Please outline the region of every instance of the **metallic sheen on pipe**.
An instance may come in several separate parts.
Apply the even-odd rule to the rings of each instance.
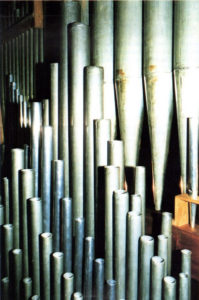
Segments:
[[[167,272],[168,256],[168,237],[163,234],[157,236],[158,244],[158,248],[157,253],[159,257],[163,258],[165,262],[164,267],[164,276],[167,276],[168,273]]]
[[[23,277],[22,284],[22,296],[24,300],[29,300],[32,294],[32,279],[29,277],[25,277],[24,279]]]
[[[66,272],[68,273],[64,273],[62,277],[63,283],[63,295],[64,299],[66,299],[70,300],[72,297],[72,295],[74,291],[74,274],[72,273]]]
[[[71,299],[76,300],[83,300],[83,294],[80,292],[76,292],[73,294],[73,298]]]
[[[74,289],[75,293],[77,291],[81,292],[82,290],[82,281],[83,261],[83,249],[84,229],[84,219],[82,218],[79,218],[75,219],[75,239],[74,258],[74,267],[73,265],[74,273]]]
[[[70,198],[62,198],[61,201],[61,249],[64,254],[64,272],[71,272],[72,270],[72,199]]]
[[[162,295],[162,282],[164,275],[164,271],[165,263],[164,259],[158,256],[154,256],[151,260],[151,300],[157,300],[161,299]]]
[[[111,141],[108,141],[108,145],[107,143],[108,149],[108,165],[112,165],[116,166],[120,168],[120,189],[123,189],[124,187],[124,154],[123,145],[123,141],[115,140]]]
[[[13,225],[11,224],[6,224],[2,226],[3,244],[3,250],[2,248],[3,256],[3,274],[5,277],[9,277],[9,253],[13,248]]]
[[[49,113],[49,101],[48,99],[44,99],[42,102],[42,112],[43,126],[49,126],[49,116],[50,118]]]
[[[7,277],[5,277],[1,279],[1,284],[2,296],[2,300],[9,300],[9,278]]]
[[[134,195],[130,195],[130,211],[134,211],[139,214],[142,214],[142,205],[141,196],[137,194],[132,194]]]
[[[164,276],[163,283],[163,300],[176,300],[176,282],[175,278],[170,276],[166,276],[165,278]]]
[[[52,255],[52,298],[55,300],[61,300],[61,280],[63,272],[63,258],[64,254],[61,252],[54,252]]]
[[[116,290],[117,282],[114,280],[106,280],[105,283],[105,296],[104,298],[108,300],[115,300],[116,298]]]
[[[2,194],[3,198],[4,212],[4,224],[9,224],[10,205],[9,188],[9,179],[6,177],[4,177],[3,180],[3,196]]]
[[[183,249],[182,251],[181,249],[181,272],[188,274],[189,278],[188,288],[189,290],[189,298],[187,299],[191,300],[191,257],[192,253],[191,251],[187,249]]]
[[[104,259],[100,258],[98,258],[94,260],[94,296],[96,300],[103,300],[104,290]]]
[[[15,249],[10,252],[10,265],[9,263],[10,269],[10,273],[9,271],[10,277],[9,289],[10,291],[10,299],[14,299],[19,300],[21,299],[20,294],[20,284],[22,277],[22,250],[20,249]]]
[[[172,251],[172,214],[168,212],[163,212],[162,215],[161,230],[161,234],[165,235],[168,239],[168,243],[167,258],[167,274],[170,275],[171,273],[171,269]]]
[[[184,273],[179,273],[179,300],[188,300],[189,298],[189,278],[188,274]]]
[[[146,212],[145,214],[146,206],[146,168],[142,166],[136,166],[134,169],[134,181],[135,179],[134,186],[134,192],[135,194],[139,194],[141,195],[142,205],[142,235],[146,234],[145,233],[145,224]]]
[[[94,238],[92,237],[86,237],[84,241],[85,248],[84,255],[84,273],[83,290],[83,294],[85,299],[92,299],[93,274],[93,270],[94,252]]]

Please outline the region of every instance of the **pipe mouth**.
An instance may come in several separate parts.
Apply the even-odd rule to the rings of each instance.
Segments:
[[[168,212],[162,212],[162,216],[169,218],[172,218],[172,213]]]
[[[162,257],[158,256],[154,256],[153,258],[152,256],[152,262],[156,264],[163,264],[165,261]]]
[[[24,150],[20,148],[14,148],[10,151],[13,153],[17,152],[22,153],[24,152]]]
[[[134,218],[139,216],[140,217],[143,215],[139,212],[135,211],[129,211],[127,214],[127,215],[129,219]]]
[[[165,278],[164,276],[164,282],[170,284],[175,284],[176,283],[176,279],[174,277],[170,276],[166,276]]]
[[[112,279],[108,280],[106,280],[107,285],[111,286],[115,286],[116,285],[116,281]]]
[[[83,223],[84,222],[84,218],[83,217],[79,217],[75,219],[75,223]]]
[[[41,237],[45,239],[52,238],[52,233],[48,232],[44,232],[46,233],[43,233],[42,232]]]
[[[181,252],[181,254],[187,255],[191,255],[192,253],[192,251],[187,249],[182,249]]]
[[[94,238],[89,236],[87,237],[85,237],[85,241],[94,241]]]
[[[23,281],[24,283],[28,283],[32,282],[32,279],[29,277],[27,277],[23,279]]]
[[[13,249],[12,252],[13,254],[17,255],[22,253],[22,250],[20,249]]]
[[[82,293],[80,292],[76,292],[73,294],[75,300],[75,298],[78,298],[82,299],[83,297]]]
[[[63,201],[66,202],[72,202],[72,198],[70,197],[64,197],[60,199]]]
[[[41,198],[37,197],[32,197],[27,199],[29,200],[27,201],[32,202],[40,202],[41,200]]]
[[[97,258],[96,260],[95,258],[95,263],[99,264],[103,264],[104,266],[104,259],[102,258]]]
[[[160,235],[158,235],[158,240],[168,240],[168,237],[166,235],[162,234]]]
[[[183,278],[188,279],[189,277],[190,276],[186,273],[179,273],[179,278],[185,279]]]
[[[9,283],[9,278],[8,277],[4,277],[4,279],[3,277],[1,281],[4,283]]]
[[[154,238],[152,236],[144,235],[142,236],[141,237],[141,242],[146,243],[150,243],[154,241]]]
[[[128,192],[127,191],[122,189],[117,189],[119,190],[116,190],[113,192],[115,196],[126,194],[128,194]]]
[[[22,173],[34,173],[35,171],[36,170],[32,169],[26,168],[28,169],[20,169],[19,172]]]
[[[108,165],[104,166],[105,170],[119,169],[119,167],[114,165]]]
[[[63,252],[55,252],[51,255],[56,258],[60,258],[63,257]]]
[[[13,229],[13,224],[5,224],[2,226],[6,229]]]
[[[141,198],[141,195],[139,194],[132,194],[130,195],[132,199],[135,198]]]
[[[66,279],[70,279],[74,278],[74,274],[70,272],[67,272],[63,274],[63,278]]]

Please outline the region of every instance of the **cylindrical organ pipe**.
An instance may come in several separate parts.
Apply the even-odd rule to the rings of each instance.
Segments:
[[[96,258],[94,262],[94,293],[96,300],[103,300],[104,290],[104,259],[100,258]]]
[[[92,299],[92,294],[93,270],[94,252],[94,238],[92,237],[86,237],[84,241],[85,245],[85,249],[84,264],[84,279],[83,290],[84,298],[87,299]]]
[[[30,198],[35,197],[35,170],[33,169],[23,169],[19,171],[19,185],[20,195],[21,209],[20,213],[21,231],[21,247],[23,252],[22,261],[23,273],[23,277],[28,277],[29,275],[29,265],[28,244],[28,225],[27,204],[27,200]]]
[[[71,272],[72,270],[72,199],[70,198],[62,198],[61,201],[61,249],[64,254],[64,272]]]
[[[5,277],[1,279],[1,284],[2,300],[9,300],[9,278],[7,277]]]
[[[142,74],[142,1],[116,1],[115,4],[115,79],[117,96],[117,100],[119,119],[119,125],[121,137],[124,143],[124,160],[125,166],[136,165],[138,161],[144,110]]]
[[[20,284],[22,277],[22,250],[20,249],[15,249],[11,251],[10,256],[10,279],[9,286],[10,294],[11,298],[9,299],[14,299],[19,300],[21,299],[20,294]]]
[[[80,21],[80,6],[79,2],[71,1],[72,2],[65,1],[61,1],[61,27],[60,62],[60,85],[59,120],[59,158],[64,160],[65,166],[65,171],[64,175],[65,179],[65,190],[64,194],[67,198],[69,195],[69,148],[68,117],[68,58],[68,30],[67,26],[71,23],[76,21]]]
[[[117,283],[116,288],[116,299],[125,299],[126,285],[126,221],[127,213],[129,209],[129,196],[127,191],[121,190],[117,190],[113,192],[114,197],[113,202],[114,211],[114,215],[113,219],[114,223],[114,268],[115,272],[114,277]]]
[[[69,60],[70,92],[69,98],[70,104],[70,149],[71,157],[70,161],[71,173],[71,194],[73,201],[73,220],[79,217],[83,217],[83,149],[83,81],[83,70],[85,66],[89,65],[90,61],[90,56],[89,27],[81,23],[76,22],[69,26],[69,39],[70,43],[69,52]]]
[[[50,231],[51,209],[51,164],[53,149],[52,140],[53,130],[51,126],[44,126],[42,127],[41,158],[41,195],[42,201],[43,223],[43,230],[44,232],[48,232]]]
[[[63,256],[64,256],[62,252],[54,252],[52,255],[52,298],[55,300],[61,300],[61,280],[63,272]]]
[[[172,251],[172,214],[168,212],[164,212],[162,213],[161,230],[161,234],[165,235],[168,239],[168,240],[167,247],[168,245],[167,252],[167,274],[170,275],[171,273],[171,269]]]
[[[49,101],[48,99],[44,99],[42,102],[42,112],[43,126],[49,126],[49,116],[50,118],[49,113]]]
[[[68,299],[70,300],[74,291],[74,274],[72,273],[66,272],[68,273],[64,273],[62,278],[63,280],[63,295],[65,298],[63,299]]]
[[[181,249],[181,272],[188,274],[188,284],[189,296],[189,300],[191,300],[191,257],[192,253],[191,251],[187,249],[183,249],[182,251]]]
[[[24,279],[23,277],[22,284],[22,296],[24,300],[29,300],[32,295],[32,279],[29,277],[25,277]]]
[[[113,277],[113,191],[118,190],[120,187],[120,172],[119,167],[111,166],[106,166],[104,167],[105,177],[105,228],[105,280],[111,280]]]
[[[176,300],[176,282],[175,278],[170,276],[166,276],[165,278],[164,276],[163,283],[163,300]]]
[[[113,280],[109,279],[111,280],[106,280],[105,283],[105,294],[104,298],[108,300],[115,300],[116,298],[116,289],[117,283],[116,281],[112,279]]]
[[[164,259],[165,264],[164,265],[164,276],[167,276],[167,269],[168,253],[168,237],[163,234],[160,235],[159,234],[157,238],[158,242],[158,247],[157,252],[158,256],[159,256]]]
[[[161,299],[162,295],[162,282],[164,275],[164,270],[165,264],[164,259],[158,256],[154,256],[151,260],[151,300],[157,300]]]
[[[141,196],[137,194],[134,194],[130,196],[130,211],[134,211],[139,214],[142,214],[142,209]]]
[[[77,292],[77,291],[81,292],[82,290],[82,281],[83,261],[83,249],[84,229],[84,219],[82,218],[78,218],[76,219],[75,220],[75,240],[74,259],[74,291]]]
[[[9,222],[10,216],[9,218],[10,210],[10,205],[9,188],[9,179],[6,177],[4,177],[3,180],[3,197],[4,213],[4,224],[9,224]]]
[[[173,2],[171,0],[167,1],[144,1],[144,74],[146,99],[148,119],[150,139],[151,143],[153,177],[153,190],[155,209],[160,210],[161,208],[165,174],[169,145],[170,133],[173,111],[173,97],[172,74],[172,16]]]
[[[124,156],[123,145],[123,141],[115,140],[111,141],[108,141],[108,145],[107,143],[108,149],[108,165],[112,165],[116,166],[120,168],[120,189],[123,189],[124,187]]]
[[[109,1],[96,1],[92,3],[91,17],[91,64],[93,65],[100,66],[104,68],[104,102],[103,100],[104,118],[107,119],[111,119],[111,136],[113,139],[116,135],[116,113],[115,100],[113,78],[113,41],[113,20],[113,0]]]
[[[184,273],[179,273],[179,300],[188,300],[189,298],[189,278],[188,274]]]
[[[83,294],[80,292],[75,292],[73,295],[72,299],[75,300],[83,300]]]
[[[85,235],[94,237],[95,233],[95,204],[94,197],[95,193],[94,178],[94,119],[102,119],[103,109],[103,68],[99,67],[91,66],[87,66],[84,71],[84,151],[84,163],[85,195],[85,210],[86,214],[85,223]]]
[[[8,277],[9,277],[9,253],[13,248],[13,225],[11,224],[4,224],[2,228],[3,242],[3,246],[2,250],[3,254],[3,264],[4,268],[3,272],[3,276]]]

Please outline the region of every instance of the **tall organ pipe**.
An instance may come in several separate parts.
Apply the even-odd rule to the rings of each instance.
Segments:
[[[144,1],[144,64],[143,68],[144,72],[144,78],[148,119],[150,139],[151,143],[153,180],[153,190],[155,209],[157,210],[161,210],[165,173],[168,154],[170,133],[173,111],[173,97],[172,74],[172,12],[173,2],[171,0],[167,1]]]
[[[70,198],[66,198],[66,197],[61,199],[61,250],[64,254],[64,272],[71,272],[72,270],[72,199]]]
[[[113,40],[114,36],[113,35],[113,0],[109,1],[95,1],[91,3],[91,23],[90,21],[91,29],[91,64],[93,65],[100,66],[104,68],[104,99],[103,103],[104,113],[104,119],[111,119],[111,136],[113,139],[116,135],[116,113],[115,100],[113,78],[113,56],[114,58]]]
[[[119,125],[121,137],[124,143],[124,154],[125,166],[136,165],[138,162],[142,128],[144,108],[142,76],[142,1],[116,1],[115,4],[115,79],[119,120]]]
[[[89,65],[90,61],[90,56],[89,27],[81,23],[76,22],[69,25],[69,39],[70,43],[69,52],[69,60],[70,92],[69,98],[70,100],[70,150],[71,156],[70,160],[71,166],[71,196],[73,200],[73,220],[79,217],[83,217],[83,149],[83,101],[84,103],[83,94],[83,70],[85,66]]]
[[[163,300],[176,300],[176,282],[175,278],[170,276],[166,276],[165,278],[164,276],[163,283]]]
[[[120,189],[123,189],[124,187],[124,160],[123,145],[123,141],[118,140],[114,140],[112,141],[108,141],[108,165],[113,165],[119,167],[120,167]]]

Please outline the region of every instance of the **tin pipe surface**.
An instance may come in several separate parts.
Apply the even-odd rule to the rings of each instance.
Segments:
[[[40,297],[37,295],[33,295],[31,298],[31,300],[40,300]]]
[[[73,300],[83,300],[83,294],[80,292],[75,292],[73,295]]]
[[[27,30],[26,29],[25,36],[25,76],[26,92],[26,99],[29,100],[30,96],[30,46],[29,42],[30,43],[29,39],[30,39],[29,35],[29,31]]]
[[[2,300],[9,300],[9,278],[7,277],[5,277],[1,279],[1,284],[2,296]]]
[[[104,290],[104,259],[100,258],[98,258],[94,260],[94,296],[96,300],[103,300]]]
[[[34,28],[33,39],[33,47],[34,55],[33,59],[34,69],[34,98],[36,95],[36,87],[37,89],[36,82],[36,76],[37,65],[39,62],[39,30],[38,28]]]
[[[108,300],[115,300],[116,298],[116,290],[117,282],[114,280],[106,280],[105,283],[105,296],[104,298]]]
[[[50,66],[50,123],[53,129],[53,160],[57,160],[58,158],[58,100],[59,96],[58,92],[59,68],[59,64],[57,63],[51,63]]]
[[[39,28],[39,63],[43,63],[44,61],[44,30],[43,28]]]
[[[52,233],[46,232],[45,232],[40,235],[41,259],[41,293],[42,299],[46,300],[50,299],[51,291],[51,283],[50,264],[50,255],[52,254],[53,250],[53,238]]]
[[[165,264],[164,265],[164,276],[167,276],[167,269],[168,253],[168,237],[167,237],[163,234],[157,236],[158,244],[158,248],[157,252],[158,256],[159,256],[164,259]]]
[[[120,187],[120,172],[119,167],[111,166],[106,166],[104,167],[105,179],[105,280],[108,280],[113,278],[113,191],[118,190]]]
[[[15,59],[16,67],[15,65],[16,71],[16,81],[17,89],[19,89],[19,39],[17,36],[15,39]]]
[[[61,279],[63,272],[63,258],[64,254],[61,252],[54,252],[52,255],[52,296],[54,300],[61,300]]]
[[[3,253],[3,272],[2,272],[4,276],[2,277],[9,277],[9,253],[13,248],[13,225],[11,224],[6,224],[2,226],[3,245],[2,251]]]
[[[22,277],[22,250],[20,249],[15,249],[10,252],[10,265],[9,263],[10,269],[9,273],[10,275],[10,279],[9,286],[11,300],[12,299],[20,300],[20,284]]]
[[[166,276],[165,278],[164,276],[163,283],[163,299],[166,300],[176,300],[176,282],[175,278],[170,276]]]
[[[127,213],[127,250],[126,257],[127,261],[126,268],[126,277],[127,275],[126,282],[126,293],[127,299],[137,300],[138,294],[138,257],[140,245],[139,247],[139,241],[141,234],[141,222],[142,218],[141,215],[134,211],[132,211]]]
[[[139,214],[142,214],[142,204],[141,195],[135,194],[131,195],[130,196],[130,211],[134,211]]]
[[[171,270],[172,264],[171,266],[172,254],[172,214],[168,212],[164,212],[162,213],[161,230],[161,234],[165,235],[168,239],[168,243],[167,258],[167,274],[169,275],[171,274]]]
[[[75,219],[75,239],[74,258],[74,267],[73,265],[74,273],[74,289],[75,293],[77,291],[81,292],[82,290],[82,282],[83,262],[83,250],[84,230],[84,219],[82,218],[79,218]]]
[[[150,298],[150,284],[151,276],[150,272],[151,260],[154,254],[154,241],[153,237],[145,235],[140,237],[140,257],[139,276],[139,299],[142,300],[149,300]]]
[[[123,145],[123,141],[115,140],[111,141],[108,141],[107,145],[108,149],[108,165],[112,165],[116,166],[120,168],[120,189],[123,189],[124,187],[124,154]]]
[[[146,168],[142,166],[136,166],[134,169],[134,192],[135,194],[139,194],[141,195],[142,205],[142,235],[146,234],[145,233],[145,225],[146,211],[145,213],[146,207]]]
[[[69,123],[68,92],[68,86],[69,82],[68,75],[68,30],[67,26],[71,23],[76,21],[80,21],[80,3],[72,1],[71,2],[65,1],[60,2],[61,8],[61,28],[60,51],[60,81],[59,79],[60,84],[59,89],[60,87],[59,123],[59,155],[60,159],[64,160],[65,166],[65,175],[64,173],[65,181],[65,190],[64,194],[67,198],[69,195]]]
[[[188,274],[188,283],[189,297],[188,299],[190,300],[191,298],[191,257],[192,253],[191,251],[187,249],[183,249],[182,251],[181,249],[181,272],[184,273]]]
[[[84,185],[85,189],[85,210],[86,214],[85,223],[85,235],[94,237],[95,233],[95,208],[94,193],[95,195],[94,184],[94,119],[102,119],[103,109],[103,68],[94,66],[89,66],[84,69],[84,177],[85,181]]]
[[[52,223],[53,243],[53,251],[56,252],[60,251],[60,240],[61,236],[60,223],[61,210],[60,205],[61,199],[64,195],[64,162],[61,160],[53,160],[52,163],[52,205],[53,209],[52,218]]]
[[[30,99],[34,99],[34,30],[35,29],[31,28],[29,30],[29,35],[30,49],[29,47],[30,54],[29,61],[30,59],[29,63],[30,73],[29,77],[30,83]]]
[[[27,200],[35,196],[35,170],[33,169],[23,169],[19,171],[19,183],[20,201],[21,205],[20,210],[20,235],[21,246],[23,253],[22,259],[23,277],[28,277],[29,275],[29,262],[28,241],[28,225],[27,204]]]
[[[22,33],[21,36],[21,92],[24,97],[25,101],[26,99],[26,88],[25,79],[26,81],[25,76],[25,33]]]
[[[9,179],[6,177],[4,177],[3,180],[3,196],[2,194],[3,198],[4,212],[4,224],[9,224],[9,222],[10,216],[9,218],[10,210],[10,204],[9,187]]]
[[[28,238],[30,242],[29,246],[30,252],[30,274],[32,279],[33,287],[32,292],[33,290],[33,294],[39,294],[40,296],[40,261],[39,240],[39,236],[42,232],[42,203],[40,199],[41,198],[29,198],[27,202],[27,208],[29,227],[28,234]]]
[[[23,147],[24,151],[24,168],[27,169],[29,168],[29,157],[30,149],[29,145],[25,144],[24,145]]]
[[[89,65],[90,61],[90,52],[89,27],[81,23],[76,22],[69,25],[69,39],[70,43],[69,52],[69,60],[70,96],[70,109],[69,113],[70,119],[69,121],[70,125],[70,152],[71,156],[70,160],[71,180],[71,196],[73,200],[73,220],[79,217],[83,217],[83,196],[84,198],[83,189],[83,120],[83,105],[84,101],[83,92],[83,70],[85,66]]]
[[[72,199],[70,198],[62,198],[61,201],[61,249],[64,254],[64,272],[71,272],[72,270]]]
[[[12,210],[11,220],[14,227],[14,233],[13,231],[14,237],[14,248],[19,248],[19,181],[18,172],[19,170],[24,168],[24,150],[15,148],[17,149],[11,149],[11,202]]]
[[[92,295],[93,277],[93,270],[94,252],[94,238],[92,237],[86,237],[84,241],[85,248],[84,255],[84,268],[83,293],[85,299],[92,299]]]
[[[34,169],[35,169],[35,196],[37,197],[39,194],[39,168],[40,150],[39,152],[40,146],[40,136],[42,121],[42,114],[41,103],[39,102],[32,102],[31,122],[31,168]]]
[[[188,300],[189,298],[189,275],[185,273],[179,273],[179,300]]]
[[[32,279],[29,277],[25,277],[24,279],[23,277],[22,284],[22,296],[24,300],[29,300],[32,295]]]
[[[113,201],[114,213],[113,217],[114,227],[114,238],[113,236],[114,242],[114,277],[117,283],[116,288],[116,299],[125,299],[126,289],[126,243],[127,239],[126,234],[126,227],[127,223],[126,221],[127,213],[129,210],[129,197],[128,193],[124,190],[117,190],[113,192]]]
[[[43,231],[46,232],[50,232],[51,210],[51,163],[53,155],[52,156],[53,149],[52,140],[53,130],[51,126],[43,126],[42,128],[42,132],[41,137],[42,135],[41,148],[41,167],[40,171],[41,177],[41,191],[40,191],[42,202],[43,224]]]
[[[157,300],[161,299],[162,295],[162,283],[164,275],[164,271],[165,263],[164,259],[158,256],[154,256],[151,260],[151,300]]]
[[[187,121],[187,133],[188,135],[187,139],[188,143],[187,164],[187,192],[193,199],[197,200],[198,192],[198,145],[199,141],[198,132],[198,118],[188,118]],[[197,205],[191,203],[190,206],[190,224],[193,229],[195,227],[196,217]]]
[[[49,101],[48,99],[44,99],[42,102],[42,112],[43,126],[49,126]]]
[[[72,297],[72,295],[74,291],[74,274],[69,272],[65,273],[64,273],[62,277],[63,287],[63,295],[64,299],[70,300]]]
[[[28,124],[28,104],[26,99],[25,101],[26,97],[24,95],[23,108],[23,127],[26,128],[27,128]]]
[[[114,37],[113,30],[114,30],[113,25],[113,1],[96,1],[92,3],[91,12],[91,18],[90,22],[91,28],[91,64],[93,65],[100,66],[104,68],[104,102],[103,100],[104,115],[103,115],[105,119],[111,119],[111,138],[115,138],[116,134],[116,113],[115,100],[113,78],[113,54],[114,50],[113,37]]]

